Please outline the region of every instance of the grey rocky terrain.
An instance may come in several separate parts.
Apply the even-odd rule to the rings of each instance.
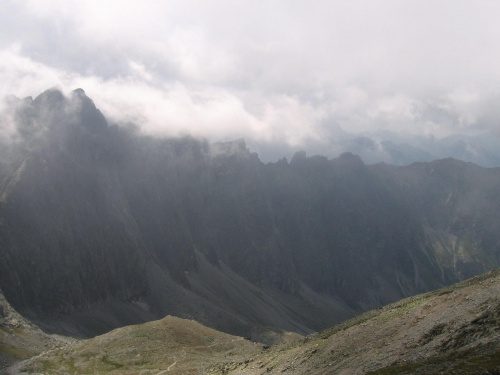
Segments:
[[[217,330],[273,345],[285,331],[309,335],[364,312],[401,299],[458,282],[500,266],[500,170],[451,159],[445,159],[399,167],[384,164],[366,165],[358,156],[348,153],[334,159],[297,152],[292,159],[263,164],[242,140],[213,144],[191,137],[160,139],[144,136],[130,126],[110,124],[81,88],[66,96],[52,88],[34,99],[12,99],[10,116],[16,131],[0,146],[0,287],[13,308],[45,331],[83,338],[99,335],[119,327],[151,321],[170,315],[194,320]]]
[[[50,335],[42,331],[35,325],[20,315],[13,309],[0,291],[0,373],[2,373],[2,369],[20,361],[32,357],[49,350],[64,346],[75,341],[73,338],[56,335]]]
[[[288,333],[281,335],[281,343],[270,347],[210,329],[192,321],[169,317],[153,322],[118,329],[104,335],[62,346],[20,363],[5,372],[10,375],[27,374],[155,374],[315,374],[498,374],[500,370],[500,271],[495,271],[437,291],[415,296],[378,309],[367,312],[339,325],[306,337]]]

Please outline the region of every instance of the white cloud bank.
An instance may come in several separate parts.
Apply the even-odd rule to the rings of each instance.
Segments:
[[[450,133],[488,130],[497,132],[500,127],[500,50],[497,46],[500,39],[500,3],[494,0],[464,1],[457,0],[363,1],[257,1],[247,2],[223,0],[159,1],[6,1],[0,17],[0,74],[2,95],[33,96],[55,85],[67,91],[81,86],[106,116],[115,121],[137,122],[148,133],[164,135],[189,134],[205,136],[214,141],[243,137],[254,142],[301,147],[316,144],[327,145],[336,134],[339,125],[346,130],[356,132],[384,129],[407,133],[445,135]]]

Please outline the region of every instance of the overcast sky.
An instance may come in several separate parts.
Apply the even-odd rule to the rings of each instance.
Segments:
[[[0,0],[0,95],[13,94],[19,97],[36,96],[47,88],[57,86],[67,92],[81,86],[110,120],[138,122],[146,132],[165,135],[188,134],[207,136],[213,141],[243,137],[261,143],[279,143],[297,147],[329,142],[341,128],[353,132],[387,129],[407,133],[442,135],[491,129],[498,132],[500,118],[500,0],[372,0],[366,1],[244,0],[105,1],[83,0]]]

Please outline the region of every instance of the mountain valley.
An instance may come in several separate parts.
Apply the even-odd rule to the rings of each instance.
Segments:
[[[9,117],[16,131],[0,139],[0,286],[2,293],[2,356],[7,364],[54,349],[32,360],[32,370],[59,373],[83,366],[81,371],[121,373],[135,364],[120,357],[128,347],[143,347],[144,341],[127,342],[124,336],[147,337],[138,331],[158,331],[158,342],[166,338],[180,344],[175,348],[158,348],[159,352],[173,350],[169,358],[148,359],[150,373],[179,371],[188,344],[194,357],[205,355],[193,372],[209,367],[216,373],[256,373],[286,371],[285,363],[295,363],[292,373],[328,373],[327,354],[330,350],[337,373],[354,368],[325,332],[339,331],[335,338],[349,345],[348,358],[361,358],[344,334],[368,335],[356,322],[363,318],[383,334],[400,335],[383,325],[385,318],[406,330],[417,329],[409,342],[425,342],[421,333],[441,319],[444,325],[435,331],[439,340],[420,344],[426,351],[395,349],[376,363],[368,361],[362,371],[380,371],[409,362],[422,366],[433,345],[443,346],[439,359],[453,352],[440,341],[442,332],[460,336],[460,327],[434,309],[433,301],[447,311],[485,311],[488,330],[477,337],[492,337],[478,345],[493,354],[498,323],[497,276],[490,276],[491,288],[475,282],[469,285],[492,300],[477,306],[459,292],[439,292],[374,310],[399,300],[445,287],[500,267],[500,169],[483,167],[450,158],[400,167],[386,164],[365,165],[359,156],[347,152],[333,159],[296,152],[293,158],[265,164],[240,140],[211,144],[205,140],[188,137],[160,139],[144,135],[131,125],[110,124],[81,88],[67,96],[53,88],[35,98],[11,99]],[[416,326],[409,326],[390,310],[408,309]],[[370,334],[372,357],[384,344],[384,337]],[[122,340],[118,356],[96,357],[90,353],[118,350],[113,343]],[[322,331],[356,316],[355,320],[331,331]],[[69,362],[62,364],[50,358],[60,352]],[[476,339],[457,346],[460,351]],[[233,352],[234,360],[221,361]],[[265,366],[254,371],[257,361]],[[475,324],[472,317],[463,327]]]
[[[5,371],[10,375],[39,373],[50,374],[200,374],[369,374],[374,375],[397,374],[498,374],[500,367],[500,271],[494,271],[434,292],[415,296],[381,308],[367,312],[332,328],[305,337],[287,332],[281,336],[280,343],[270,347],[209,329],[193,321],[168,316],[161,320],[118,329],[92,339],[67,343],[16,365]]]

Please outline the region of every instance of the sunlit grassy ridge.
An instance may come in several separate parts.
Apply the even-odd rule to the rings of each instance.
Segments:
[[[41,356],[37,360],[27,364],[22,370],[29,373],[60,374],[70,373],[87,374],[158,374],[166,372],[182,374],[201,373],[208,367],[222,358],[226,358],[237,361],[244,355],[252,355],[261,350],[262,346],[247,341],[242,338],[225,334],[203,326],[193,321],[168,316],[161,320],[138,325],[121,328],[104,335],[85,341],[71,347],[60,348]]]
[[[251,375],[274,374],[370,374],[374,375],[405,374],[492,374],[500,373],[500,271],[495,271],[446,288],[409,298],[371,311],[324,331],[305,337],[291,335],[281,344],[270,348],[205,327],[196,322],[169,316],[159,321],[117,329],[107,334],[50,351],[24,363],[19,369],[26,373],[37,374],[173,374],[247,374]]]

